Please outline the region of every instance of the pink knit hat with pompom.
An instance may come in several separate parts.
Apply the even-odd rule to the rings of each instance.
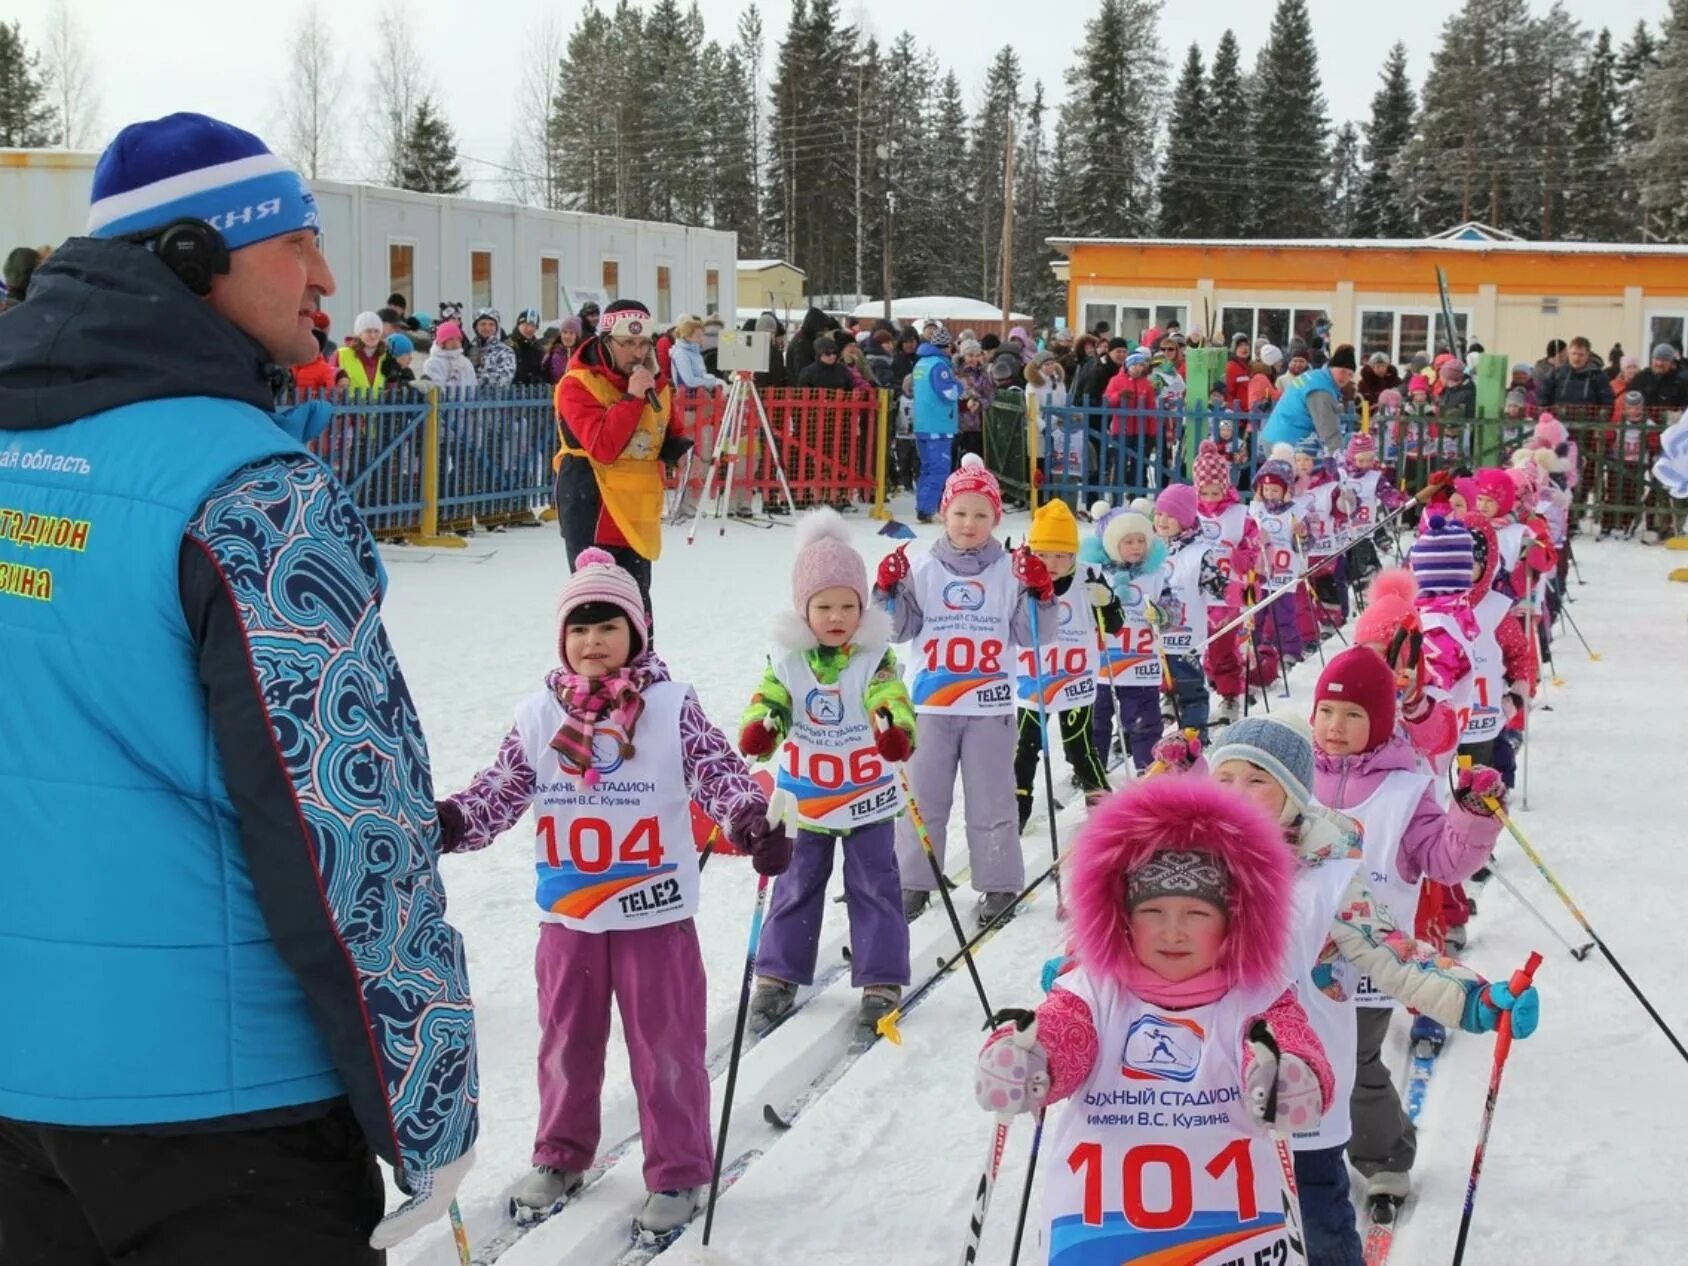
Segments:
[[[575,560],[573,573],[565,585],[558,603],[558,656],[564,666],[569,668],[566,651],[566,629],[572,616],[579,610],[590,605],[606,604],[626,616],[635,639],[632,655],[636,658],[648,641],[649,622],[642,595],[634,577],[615,562],[613,556],[603,549],[593,546],[581,551]]]

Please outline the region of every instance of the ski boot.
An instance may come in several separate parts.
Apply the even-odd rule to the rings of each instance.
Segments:
[[[1222,696],[1212,724],[1216,726],[1228,726],[1236,722],[1239,716],[1240,700],[1238,696]]]
[[[878,1024],[887,1015],[896,1009],[902,994],[902,987],[896,984],[868,985],[863,988],[858,1014],[858,1036],[865,1040],[871,1040],[878,1035]]]
[[[1163,691],[1160,696],[1160,711],[1164,729],[1177,724],[1178,716],[1175,698],[1171,692]]]
[[[996,920],[1002,913],[1015,905],[1018,894],[1011,892],[993,892],[981,894],[975,908],[976,925],[981,929]]]
[[[1455,956],[1463,955],[1467,945],[1468,937],[1467,926],[1462,924],[1447,928],[1444,938],[1444,947],[1448,954]]]
[[[551,1216],[563,1208],[584,1186],[585,1173],[578,1171],[569,1171],[546,1165],[537,1165],[516,1189],[509,1201],[510,1216],[519,1225],[532,1225]]]
[[[1399,1209],[1410,1193],[1410,1176],[1406,1173],[1380,1172],[1368,1177],[1366,1202],[1368,1216],[1374,1225],[1389,1226],[1396,1221]]]
[[[1439,1053],[1446,1041],[1446,1030],[1444,1026],[1426,1015],[1416,1015],[1413,1020],[1411,1031],[1410,1044],[1413,1054],[1417,1057],[1433,1057]]]
[[[912,890],[904,889],[902,893],[903,911],[906,921],[912,923],[922,915],[931,903],[932,893],[924,890]]]
[[[665,1248],[676,1239],[695,1215],[703,1208],[707,1189],[700,1187],[648,1193],[645,1203],[633,1222],[633,1235],[635,1243],[648,1247]]]
[[[789,1015],[794,1008],[798,985],[771,977],[758,977],[750,1004],[749,1021],[753,1031],[759,1033],[770,1031]]]

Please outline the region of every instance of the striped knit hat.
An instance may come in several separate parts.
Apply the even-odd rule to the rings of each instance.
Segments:
[[[1471,588],[1474,557],[1471,535],[1460,522],[1433,514],[1426,529],[1411,548],[1409,562],[1421,596],[1430,597],[1465,593]]]
[[[946,478],[939,508],[941,516],[957,496],[970,494],[984,497],[991,505],[995,513],[995,521],[1000,522],[1002,514],[1002,495],[996,476],[987,469],[983,460],[978,454],[969,452],[963,456],[960,465]]]
[[[581,551],[575,560],[573,573],[565,584],[558,603],[558,655],[564,666],[569,667],[566,650],[566,629],[570,623],[599,623],[619,614],[627,617],[633,636],[630,659],[638,657],[646,644],[649,623],[642,595],[633,576],[617,564],[611,554],[595,546]]]
[[[220,232],[229,251],[303,229],[318,228],[317,202],[302,178],[251,133],[200,114],[180,113],[127,126],[107,146],[95,169],[87,232],[94,238],[115,238],[159,229],[181,219],[201,220]]]
[[[1345,454],[1351,463],[1357,456],[1368,455],[1375,457],[1377,453],[1377,445],[1375,439],[1370,433],[1357,431],[1350,437]]]

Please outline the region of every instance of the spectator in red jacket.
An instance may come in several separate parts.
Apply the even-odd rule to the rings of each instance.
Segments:
[[[1237,411],[1245,411],[1248,406],[1248,384],[1252,374],[1252,345],[1249,336],[1243,332],[1232,336],[1230,347],[1230,356],[1225,366],[1224,389],[1228,407]]]
[[[1146,482],[1143,476],[1150,437],[1154,436],[1158,420],[1155,384],[1149,376],[1150,355],[1140,348],[1126,355],[1123,367],[1114,375],[1104,392],[1104,400],[1108,407],[1121,411],[1112,418],[1107,446],[1109,459],[1106,465],[1108,481],[1115,486],[1140,486]]]

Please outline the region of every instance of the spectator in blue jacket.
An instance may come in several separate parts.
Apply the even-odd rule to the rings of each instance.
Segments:
[[[951,471],[952,445],[959,428],[958,415],[963,389],[954,372],[950,356],[951,337],[946,329],[939,327],[918,347],[913,379],[915,440],[920,471],[916,489],[917,518],[920,523],[930,523],[937,512],[945,483]]]
[[[1316,434],[1328,454],[1335,456],[1342,450],[1341,420],[1343,394],[1353,380],[1357,366],[1353,345],[1344,344],[1336,348],[1325,365],[1305,371],[1284,380],[1287,384],[1260,432],[1260,453],[1267,454],[1277,443],[1287,443],[1293,447],[1309,435]]]
[[[302,442],[327,423],[327,405],[274,412],[287,367],[317,355],[311,314],[333,289],[311,191],[253,135],[201,115],[180,114],[124,128],[95,167],[88,237],[70,239],[33,278],[26,315],[0,317],[0,460],[0,527],[0,785],[6,789],[0,864],[0,970],[10,1019],[0,1028],[0,1261],[217,1266],[233,1261],[379,1264],[385,1248],[445,1211],[473,1157],[478,1094],[473,1013],[461,940],[446,919],[427,745],[380,616],[384,577],[375,544],[346,490]],[[411,1200],[388,1219],[376,1156],[388,1161]]]

